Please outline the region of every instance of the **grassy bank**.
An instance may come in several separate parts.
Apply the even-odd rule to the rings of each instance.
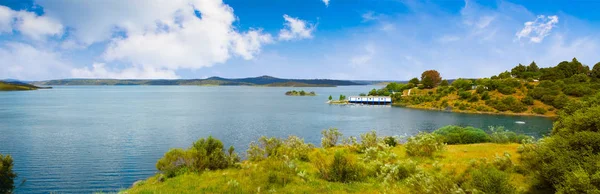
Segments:
[[[244,161],[239,168],[210,171],[201,174],[190,173],[167,179],[163,182],[159,181],[161,175],[153,176],[142,183],[126,191],[128,193],[200,193],[204,192],[215,193],[253,193],[274,191],[288,193],[344,193],[348,192],[359,193],[379,193],[387,191],[394,193],[407,193],[410,188],[405,181],[391,184],[382,183],[378,178],[370,178],[364,181],[347,183],[330,182],[320,178],[318,171],[314,163],[297,160],[292,162],[294,167],[283,178],[272,171],[273,166],[284,161],[274,160],[266,160],[258,162]],[[397,146],[391,149],[391,153],[397,154],[397,160],[410,160],[416,163],[416,167],[426,172],[437,173],[462,174],[476,160],[484,159],[492,161],[498,156],[502,156],[506,153],[510,154],[512,162],[518,164],[516,158],[520,156],[517,152],[518,144],[506,144],[485,143],[481,144],[459,145],[447,145],[447,151],[434,158],[424,157],[412,157],[407,155],[405,146]],[[356,159],[365,157],[364,153],[360,154],[352,151],[348,148],[340,146],[326,149],[316,148],[310,151],[310,156],[322,154],[333,157],[336,152],[343,151],[351,153],[350,157]],[[528,178],[518,173],[510,173],[510,182],[515,184],[518,190],[526,190],[529,185]]]

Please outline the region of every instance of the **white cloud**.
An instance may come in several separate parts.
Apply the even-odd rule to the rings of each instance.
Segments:
[[[552,29],[559,21],[558,16],[554,15],[555,16],[548,16],[540,15],[533,21],[525,22],[524,27],[521,31],[517,32],[516,35],[519,40],[522,38],[528,38],[530,42],[537,43],[542,42],[544,38],[548,35]]]
[[[0,78],[13,78],[27,80],[32,80],[49,79],[66,75],[66,74],[70,68],[70,66],[60,54],[49,49],[41,48],[37,48],[27,44],[15,42],[8,42],[0,48],[0,64],[2,64],[2,71],[0,71]]]
[[[374,12],[370,11],[367,12],[361,15],[362,19],[363,19],[362,22],[366,22],[374,20],[375,20],[380,16],[376,16]]]
[[[153,79],[157,78],[168,79],[174,79],[178,78],[174,71],[170,70],[161,69],[157,69],[152,67],[132,67],[121,70],[117,69],[108,69],[104,63],[94,63],[91,70],[87,67],[75,69],[71,70],[71,76],[75,78],[103,78],[126,79]]]
[[[372,59],[376,52],[374,46],[371,44],[366,44],[364,48],[364,53],[350,58],[350,64],[351,64],[356,67],[360,67],[362,65],[368,64]]]
[[[328,7],[330,0],[322,0],[323,2],[326,6],[327,7]]]
[[[287,15],[283,16],[286,22],[285,25],[284,29],[280,30],[279,36],[279,40],[292,40],[309,39],[313,37],[312,33],[314,32],[315,26],[314,25],[307,22],[298,18],[294,18]]]
[[[439,42],[444,43],[452,42],[460,40],[460,37],[453,35],[444,35],[438,39]]]
[[[58,36],[62,35],[63,31],[63,27],[61,23],[54,19],[50,18],[46,16],[39,16],[32,12],[24,11],[15,11],[7,7],[0,5],[0,33],[5,32],[9,33],[13,30],[18,30],[24,35],[34,40],[44,40],[48,36]]]

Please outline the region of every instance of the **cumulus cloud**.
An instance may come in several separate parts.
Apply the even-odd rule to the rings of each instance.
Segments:
[[[78,68],[71,70],[71,76],[75,78],[103,78],[126,79],[153,79],[157,78],[168,79],[174,79],[178,78],[174,71],[170,70],[161,69],[157,69],[153,67],[132,67],[120,70],[107,68],[104,63],[94,63],[91,69],[87,67],[82,68]]]
[[[44,16],[39,16],[33,12],[23,11],[15,11],[9,8],[4,6],[0,6],[0,33],[4,32],[9,33],[13,31],[13,30],[17,30],[26,36],[32,39],[37,40],[44,40],[48,36],[59,36],[63,34],[63,25],[55,19]]]
[[[52,49],[38,48],[34,47],[28,44],[16,42],[9,42],[0,47],[0,64],[2,64],[2,71],[0,71],[0,78],[13,78],[26,80],[37,79],[35,80],[53,78],[53,76],[66,76],[70,66],[60,54],[51,50]]]
[[[283,15],[285,22],[286,20],[285,26],[279,33],[279,40],[286,40],[284,41],[292,40],[309,39],[313,37],[312,33],[316,27],[312,24],[298,18],[295,18],[288,15]]]
[[[326,6],[327,7],[328,7],[330,0],[322,0],[323,2]]]
[[[516,35],[518,39],[524,38],[529,39],[529,41],[534,43],[538,43],[542,42],[545,37],[549,35],[550,32],[555,26],[559,21],[558,16],[554,15],[555,16],[548,16],[540,15],[533,21],[525,22],[524,27],[521,31],[517,32]]]

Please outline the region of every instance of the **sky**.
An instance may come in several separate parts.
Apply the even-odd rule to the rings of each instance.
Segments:
[[[153,79],[191,79],[215,76],[230,78],[253,77],[267,75],[284,78],[318,78],[360,80],[406,80],[419,76],[424,70],[435,69],[446,79],[488,77],[510,69],[520,63],[527,65],[533,61],[542,67],[554,66],[560,62],[576,57],[580,62],[590,66],[600,61],[600,12],[594,9],[600,7],[600,1],[567,1],[517,0],[474,1],[348,0],[114,0],[0,0],[0,79],[39,80],[78,78]]]

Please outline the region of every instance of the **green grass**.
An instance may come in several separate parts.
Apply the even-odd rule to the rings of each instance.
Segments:
[[[303,161],[295,160],[286,162],[282,159],[269,159],[258,162],[243,161],[238,168],[231,168],[222,170],[206,171],[200,174],[196,173],[190,173],[166,179],[162,182],[158,180],[161,175],[156,175],[127,190],[123,193],[253,193],[274,191],[281,193],[406,193],[410,192],[403,180],[390,184],[385,184],[374,177],[370,177],[363,180],[349,183],[329,182],[321,178],[315,165],[317,161]],[[391,150],[396,154],[398,160],[411,160],[416,162],[418,167],[426,171],[433,171],[437,168],[442,168],[441,172],[459,174],[465,171],[473,161],[482,159],[493,160],[497,155],[510,154],[513,163],[518,164],[518,157],[517,148],[520,144],[505,144],[483,143],[484,144],[448,145],[446,151],[435,158],[408,157],[403,146],[397,146]],[[523,175],[510,172],[511,182],[520,191],[525,191],[530,185],[529,179]],[[337,146],[329,149],[315,148],[310,154],[312,160],[314,155],[321,151],[325,151],[325,156],[331,159],[336,151],[350,149],[346,147]],[[348,151],[355,158],[359,158],[365,154]]]

